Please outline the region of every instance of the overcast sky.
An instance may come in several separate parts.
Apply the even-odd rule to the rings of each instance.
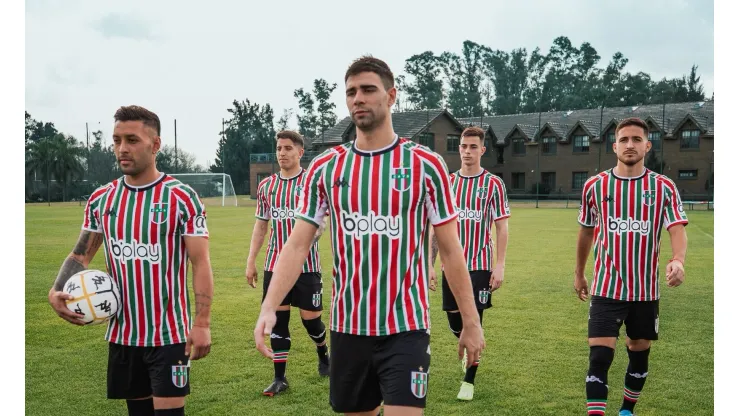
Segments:
[[[276,121],[285,108],[298,108],[292,91],[301,87],[310,89],[316,77],[340,84],[333,95],[339,120],[349,114],[343,100],[343,74],[352,59],[368,52],[386,61],[397,76],[402,73],[405,58],[427,50],[460,52],[465,39],[507,51],[517,47],[549,49],[554,38],[565,34],[575,46],[589,41],[602,58],[597,66],[604,67],[617,50],[628,58],[627,72],[645,71],[655,79],[685,75],[696,62],[708,97],[714,90],[714,13],[712,0],[587,0],[527,1],[479,0],[431,1],[313,2],[286,0],[251,6],[246,1],[224,0],[193,2],[174,1],[26,0],[26,110],[37,120],[54,122],[59,130],[84,141],[86,121],[92,131],[100,128],[111,141],[113,112],[121,105],[138,104],[157,112],[163,122],[162,142],[173,145],[173,119],[177,119],[178,147],[195,154],[199,163],[213,162],[222,120],[235,98],[274,106]]]

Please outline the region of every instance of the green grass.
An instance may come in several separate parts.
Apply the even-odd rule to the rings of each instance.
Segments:
[[[585,413],[584,379],[588,363],[586,336],[588,304],[577,301],[572,289],[577,209],[526,209],[513,204],[505,285],[493,295],[494,308],[486,312],[484,323],[487,344],[477,376],[475,400],[467,404],[455,401],[462,374],[456,355],[456,339],[448,330],[446,318],[441,309],[441,291],[432,292],[432,358],[427,415],[570,415]],[[227,415],[332,415],[328,402],[328,380],[317,376],[315,351],[295,311],[290,324],[293,342],[287,370],[292,389],[277,398],[266,398],[259,395],[272,379],[272,364],[255,351],[251,334],[259,309],[261,290],[249,288],[244,279],[245,260],[253,224],[254,204],[247,198],[240,198],[241,207],[209,207],[209,226],[215,286],[212,326],[213,351],[206,359],[193,363],[191,382],[192,393],[187,402],[187,414]],[[63,259],[77,240],[83,208],[76,204],[26,205],[26,412],[30,415],[126,415],[125,402],[105,399],[107,352],[103,326],[75,328],[56,317],[47,303],[47,293]],[[713,413],[714,213],[696,210],[689,213],[689,248],[686,260],[687,281],[677,289],[662,287],[660,340],[653,347],[650,358],[650,375],[637,408],[640,415],[708,415]],[[609,415],[618,413],[627,354],[620,344],[610,374]],[[330,282],[328,237],[321,240],[325,282]],[[670,257],[670,240],[664,231],[661,269]],[[99,255],[91,267],[104,269],[103,257]]]

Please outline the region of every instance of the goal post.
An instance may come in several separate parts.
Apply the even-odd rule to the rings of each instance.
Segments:
[[[169,175],[188,185],[196,191],[205,205],[238,206],[237,196],[230,175],[223,173],[178,173]]]

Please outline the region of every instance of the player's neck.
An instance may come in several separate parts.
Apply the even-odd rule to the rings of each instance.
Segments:
[[[396,136],[393,130],[390,115],[383,124],[377,128],[371,131],[363,131],[357,128],[356,129],[357,136],[355,142],[356,149],[362,151],[370,152],[385,148],[391,145],[394,141]]]
[[[294,167],[288,170],[286,169],[282,169],[280,170],[280,174],[281,178],[285,179],[289,179],[294,177],[299,174],[301,170],[301,166],[299,164]]]
[[[629,178],[640,176],[644,171],[645,167],[642,161],[633,165],[628,165],[618,162],[617,165],[613,170],[616,176],[620,177]]]
[[[471,177],[479,175],[483,170],[481,166],[482,165],[477,165],[467,166],[463,164],[461,167],[460,172],[461,176]]]
[[[125,178],[126,184],[136,187],[150,184],[154,182],[161,176],[161,171],[160,173],[154,165],[151,168],[137,175],[126,175]]]

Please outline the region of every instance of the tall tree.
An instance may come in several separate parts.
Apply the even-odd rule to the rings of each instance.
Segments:
[[[703,86],[700,82],[701,77],[697,75],[698,65],[693,65],[691,69],[689,77],[686,83],[688,90],[688,99],[691,101],[705,101],[705,96]]]
[[[319,119],[314,108],[315,102],[310,92],[306,92],[302,87],[294,91],[294,96],[299,101],[298,105],[300,112],[297,116],[298,121],[299,133],[304,136],[315,138]]]
[[[443,52],[440,57],[448,86],[447,104],[451,112],[457,117],[469,117],[483,114],[482,97],[483,69],[481,64],[485,48],[474,42],[467,40],[463,44],[462,56],[449,52]]]
[[[330,101],[331,95],[337,87],[337,83],[330,84],[324,79],[316,79],[314,82],[314,95],[317,106],[317,117],[318,125],[316,129],[316,136],[309,138],[314,138],[319,136],[325,131],[334,126],[337,122],[337,117],[335,113],[336,106],[334,102]]]
[[[278,121],[276,125],[276,129],[277,131],[288,130],[289,128],[289,122],[293,115],[293,109],[291,108],[287,108],[289,109],[284,109],[283,112],[282,116],[278,119]]]
[[[195,155],[187,152],[181,149],[178,149],[176,154],[174,147],[169,145],[165,145],[160,150],[157,155],[156,161],[158,170],[169,173],[200,173],[205,172],[203,168],[195,162]],[[177,167],[177,171],[175,171],[175,167]]]
[[[407,109],[419,110],[424,109],[432,109],[441,108],[444,97],[442,73],[442,60],[431,51],[426,51],[422,53],[415,55],[407,59],[404,68],[405,72],[411,77],[411,80],[407,81],[404,75],[397,77],[400,89],[405,93],[407,102]]]
[[[528,77],[527,53],[526,49],[519,48],[509,53],[499,50],[486,50],[483,63],[484,73],[493,89],[493,95],[486,100],[488,114],[514,114],[520,112]]]

